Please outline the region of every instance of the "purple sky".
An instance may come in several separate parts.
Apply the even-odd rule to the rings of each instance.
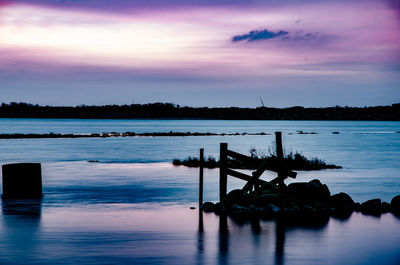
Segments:
[[[400,101],[400,5],[398,0],[346,0],[326,1],[316,0],[294,1],[265,0],[261,1],[219,0],[142,0],[138,1],[120,0],[36,0],[18,1],[0,0],[0,102],[20,101],[52,105],[148,103],[158,101],[197,106],[259,106],[261,96],[266,106],[324,106],[345,105],[358,106],[391,104]]]

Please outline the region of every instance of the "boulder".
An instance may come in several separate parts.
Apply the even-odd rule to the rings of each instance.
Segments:
[[[357,202],[358,203],[354,203],[354,211],[359,212],[360,212],[361,204]]]
[[[232,204],[234,205],[231,205],[229,209],[229,213],[235,215],[243,215],[248,213],[249,212],[247,207],[244,207],[236,204]]]
[[[354,207],[354,202],[350,196],[348,194],[341,192],[342,193],[335,194],[330,197],[329,202],[330,206],[334,208],[335,211],[353,211]]]
[[[381,207],[381,213],[386,213],[390,212],[391,209],[390,204],[386,202],[382,202]]]
[[[280,207],[279,207],[276,205],[271,203],[269,204],[268,204],[263,207],[258,208],[260,213],[265,217],[269,217],[273,215],[278,213],[280,211]]]
[[[392,212],[396,213],[400,213],[400,195],[398,195],[396,196],[392,199],[390,204],[391,210]]]
[[[303,199],[311,200],[326,201],[328,200],[330,196],[330,192],[328,187],[320,182],[320,181],[316,179],[307,183],[305,182],[296,183],[292,183],[288,185],[287,189],[289,193],[290,194],[296,197]]]
[[[278,204],[278,197],[274,194],[262,194],[254,199],[254,205],[258,207],[263,207],[268,205],[269,204]]]
[[[235,189],[237,190],[233,190],[230,192],[223,198],[222,203],[223,204],[229,207],[235,204],[239,206],[243,206],[245,207],[249,206],[252,200],[250,195],[240,189]]]
[[[363,214],[379,216],[382,212],[382,208],[381,201],[380,199],[371,199],[373,200],[369,200],[361,204],[361,205],[360,209]]]
[[[283,216],[298,216],[302,211],[299,206],[295,205],[291,205],[291,206],[283,208],[280,209],[279,214]]]
[[[222,214],[226,213],[226,209],[223,204],[222,204],[219,202],[214,205],[214,210],[215,214],[219,215]]]
[[[202,204],[201,209],[205,212],[214,212],[215,210],[215,204],[211,202],[206,202]]]
[[[322,202],[318,202],[314,204],[313,207],[317,210],[318,214],[323,215],[329,215],[331,211],[331,207],[327,204]]]

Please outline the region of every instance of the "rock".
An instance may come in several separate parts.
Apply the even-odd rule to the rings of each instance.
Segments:
[[[304,214],[309,215],[316,215],[318,211],[316,211],[318,210],[309,205],[305,205],[302,210]]]
[[[254,199],[254,205],[258,207],[263,207],[269,204],[277,204],[278,200],[277,196],[274,194],[262,194]]]
[[[330,191],[327,185],[321,183],[319,180],[315,179],[309,182],[310,186],[310,191],[315,195],[316,199],[328,200],[331,195]]]
[[[301,209],[296,205],[292,205],[291,207],[287,207],[283,208],[279,211],[279,214],[286,216],[296,216],[300,214],[301,213]]]
[[[381,207],[381,213],[386,213],[390,212],[391,209],[390,204],[386,202],[382,202]]]
[[[318,214],[323,215],[329,215],[332,210],[330,206],[325,203],[317,202],[316,204],[315,202],[314,208],[317,210]]]
[[[393,198],[392,199],[390,204],[391,210],[392,212],[396,213],[400,213],[400,195],[398,195]]]
[[[271,216],[278,213],[280,211],[280,207],[277,206],[277,205],[270,203],[263,207],[259,208],[258,208],[260,212],[264,217],[267,216]]]
[[[329,200],[329,204],[333,207],[335,211],[353,211],[354,207],[354,202],[350,196],[347,194],[342,192],[331,196]]]
[[[360,212],[361,204],[357,202],[358,203],[354,203],[354,211],[359,212]]]
[[[215,210],[215,204],[211,202],[206,202],[202,204],[201,209],[205,212],[214,212]]]
[[[232,205],[231,205],[229,210],[230,214],[239,215],[247,214],[248,213],[248,209],[249,208],[238,205],[234,204]]]
[[[226,213],[226,209],[223,204],[222,204],[219,202],[215,204],[214,209],[215,214],[219,215],[222,214]]]
[[[381,200],[379,199],[371,199],[373,200],[369,200],[361,204],[361,208],[360,209],[363,214],[379,216],[380,215],[382,211]]]
[[[287,189],[290,194],[294,196],[302,199],[313,200],[326,201],[328,200],[330,196],[330,192],[328,187],[327,186],[322,184],[319,180],[315,179],[307,183],[303,182],[297,183],[292,183],[288,185]]]
[[[251,202],[251,197],[246,193],[242,190],[238,189],[234,190],[233,190],[230,192],[223,198],[222,203],[223,204],[228,207],[234,204],[241,206],[249,206]]]

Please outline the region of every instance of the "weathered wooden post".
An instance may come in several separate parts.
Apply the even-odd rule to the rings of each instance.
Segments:
[[[275,132],[276,138],[276,147],[277,157],[278,159],[282,159],[283,157],[282,139],[282,135],[281,132]]]
[[[228,147],[227,143],[220,143],[220,184],[219,182],[220,188],[220,202],[222,202],[222,200],[225,196],[227,193],[227,151]]]
[[[283,162],[283,153],[282,140],[282,136],[281,132],[277,131],[276,133],[275,131],[276,141],[276,152],[278,163],[278,167],[281,168],[282,168]],[[278,171],[278,184],[283,184],[284,178],[285,178],[284,174],[280,171]]]
[[[3,198],[42,198],[42,186],[41,163],[16,163],[14,164],[6,164],[2,166],[2,170]]]
[[[204,150],[202,147],[200,150],[200,154],[199,177],[199,209],[202,206],[203,202],[203,177],[204,159]]]

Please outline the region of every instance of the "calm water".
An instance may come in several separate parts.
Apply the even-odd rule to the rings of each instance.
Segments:
[[[389,213],[378,218],[354,214],[347,220],[331,219],[317,227],[294,226],[265,220],[242,223],[230,219],[221,221],[213,214],[204,214],[201,219],[197,210],[190,210],[189,206],[197,206],[197,170],[171,166],[171,159],[198,155],[199,148],[205,148],[205,154],[218,157],[219,142],[228,142],[229,148],[246,154],[253,147],[267,153],[274,139],[273,135],[260,136],[160,137],[147,137],[68,139],[42,139],[0,140],[0,163],[23,162],[42,162],[44,198],[41,202],[31,202],[29,209],[3,201],[0,228],[0,264],[116,264],[139,263],[168,264],[270,264],[400,264],[400,220]],[[332,193],[344,191],[360,202],[373,198],[379,198],[388,201],[400,192],[400,133],[400,122],[350,122],[300,121],[214,121],[192,120],[78,120],[0,119],[0,133],[80,133],[117,132],[162,132],[177,131],[229,133],[282,131],[285,151],[298,151],[309,157],[319,157],[330,163],[341,165],[344,169],[313,172],[300,172],[296,181],[306,181],[317,178],[330,187]],[[205,170],[205,200],[217,201],[218,170]],[[243,182],[229,178],[229,189],[242,187]],[[268,180],[274,176],[268,172],[262,177]],[[299,130],[318,134],[296,134]],[[87,160],[99,160],[101,163],[88,163]]]

